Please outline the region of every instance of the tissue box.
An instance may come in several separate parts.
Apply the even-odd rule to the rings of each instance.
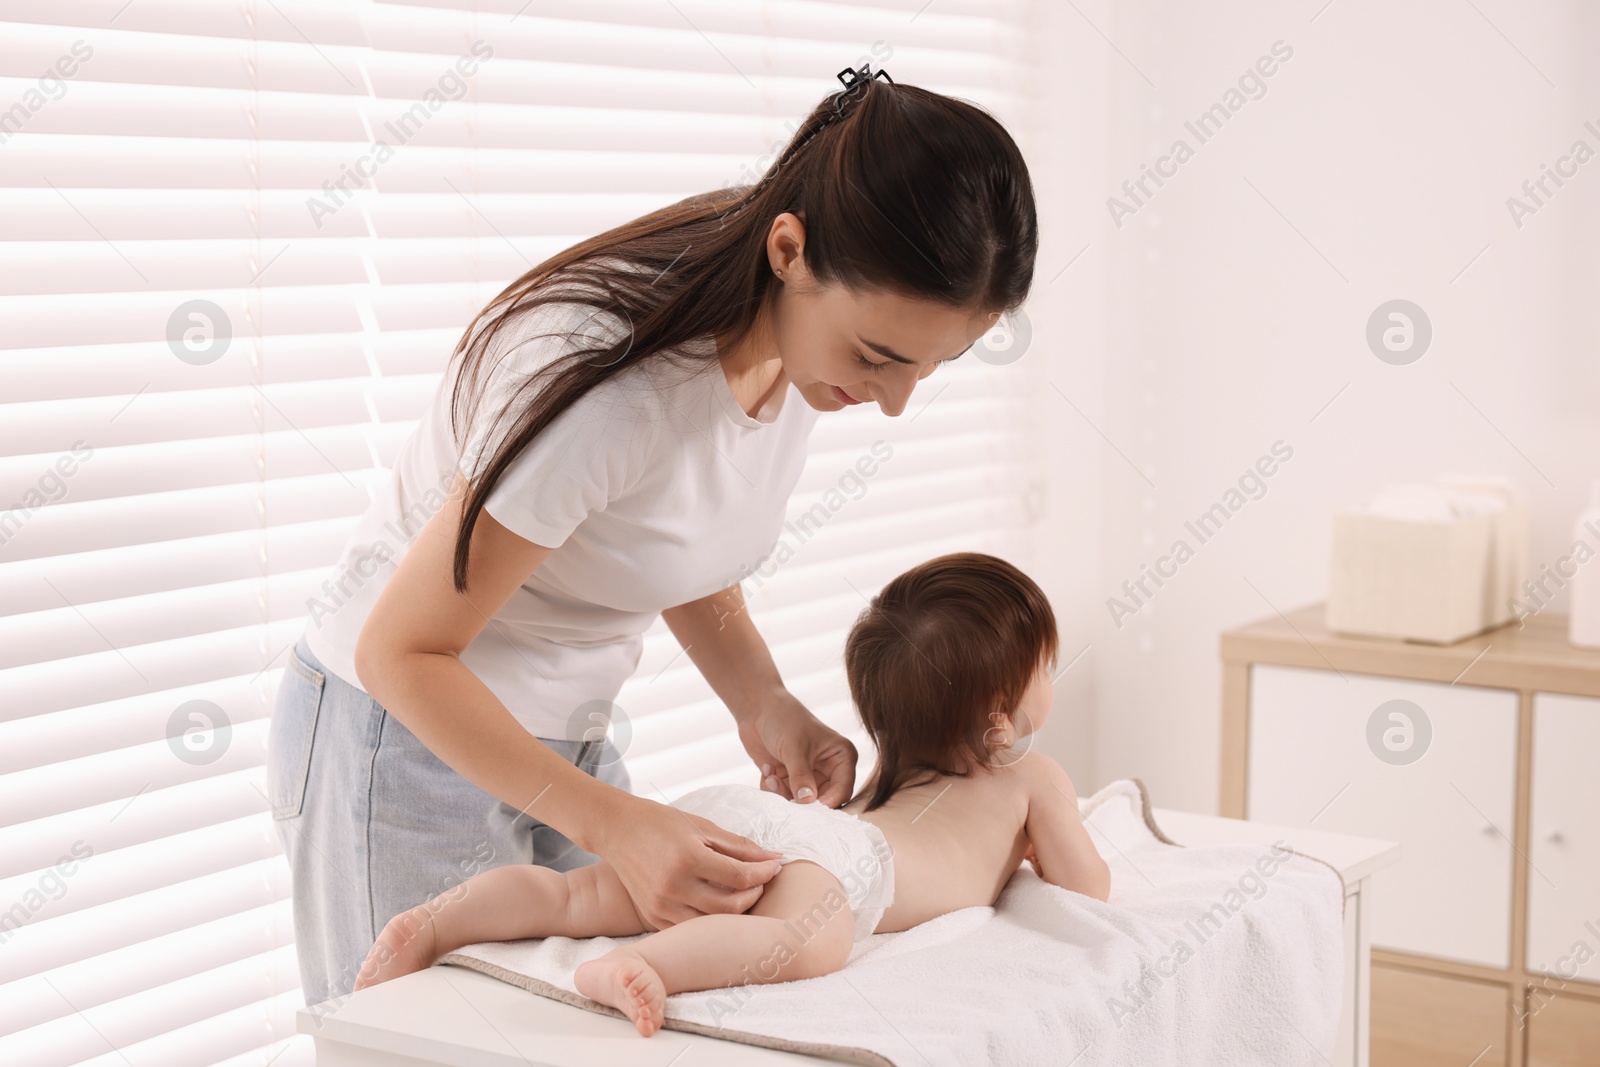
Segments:
[[[1325,625],[1331,632],[1449,644],[1504,622],[1493,602],[1506,583],[1496,533],[1503,520],[1500,514],[1467,515],[1450,521],[1415,521],[1369,513],[1335,514]]]
[[[1495,513],[1496,525],[1492,540],[1485,604],[1485,627],[1494,627],[1510,622],[1517,616],[1512,602],[1527,596],[1521,585],[1529,575],[1529,516],[1526,506],[1521,504],[1509,479],[1483,476],[1455,475],[1437,479],[1444,488],[1498,496],[1503,502],[1503,508]]]

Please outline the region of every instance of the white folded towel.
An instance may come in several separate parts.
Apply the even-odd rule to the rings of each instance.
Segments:
[[[962,908],[903,932],[874,935],[857,944],[844,970],[808,980],[675,994],[667,1000],[664,1027],[853,1063],[899,1067],[998,1065],[1273,1065],[1322,1065],[1334,1055],[1343,981],[1342,882],[1336,870],[1317,859],[1247,846],[1176,847],[1155,828],[1142,782],[1123,778],[1079,803],[1094,841],[1113,872],[1111,900],[1103,902],[1047,884],[1025,862],[992,907]],[[605,1014],[621,1014],[578,994],[571,977],[579,964],[638,938],[549,938],[470,945],[439,962],[473,968],[545,996]]]

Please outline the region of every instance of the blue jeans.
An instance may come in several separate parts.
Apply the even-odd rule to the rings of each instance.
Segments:
[[[313,656],[303,636],[292,650],[278,690],[269,729],[267,775],[272,817],[291,869],[297,959],[307,1006],[351,993],[361,963],[388,920],[489,868],[528,862],[564,872],[599,860],[552,828],[483,791],[448,766],[368,694],[328,670]],[[561,756],[597,778],[631,792],[630,778],[611,740],[541,739]]]

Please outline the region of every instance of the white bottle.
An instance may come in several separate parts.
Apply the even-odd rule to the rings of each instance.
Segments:
[[[1571,584],[1569,626],[1569,642],[1577,647],[1600,648],[1600,559],[1590,558],[1580,565]],[[1593,547],[1600,546],[1600,480],[1593,485],[1590,508],[1578,517],[1574,530],[1575,538]]]

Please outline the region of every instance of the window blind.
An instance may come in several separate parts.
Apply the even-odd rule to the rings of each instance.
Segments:
[[[1018,102],[1016,19],[1008,0],[664,3],[630,0],[381,3],[351,0],[0,0],[0,1063],[64,1065],[311,1064],[311,1039],[294,1033],[298,991],[287,870],[270,823],[263,770],[268,716],[286,655],[346,535],[419,418],[469,317],[511,279],[570,243],[686,195],[756,178],[844,66],[885,66],[895,78],[970,99],[1008,120]],[[778,552],[744,582],[751,610],[791,688],[823,719],[850,734],[854,718],[841,672],[843,633],[877,587],[904,568],[944,550],[1009,551],[1020,524],[1019,428],[1004,414],[1023,376],[970,354],[924,380],[899,419],[868,405],[822,416]],[[711,781],[755,779],[726,712],[659,620],[614,725],[639,793],[659,799]]]

